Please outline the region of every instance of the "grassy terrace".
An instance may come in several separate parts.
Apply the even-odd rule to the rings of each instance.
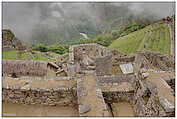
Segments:
[[[14,60],[21,59],[26,60],[27,58],[25,54],[24,53],[20,55],[18,54],[17,50],[10,50],[8,51],[2,51],[2,58],[5,59]]]
[[[7,51],[3,51],[2,54],[2,58],[4,59],[15,60],[19,59],[20,60],[27,60],[28,59],[27,54],[33,59],[31,60],[40,61],[49,61],[49,59],[45,57],[44,58],[44,54],[43,56],[42,53],[37,54],[33,54],[30,52],[22,53],[21,57],[20,55],[19,57],[18,52],[17,50],[11,50]],[[49,52],[50,55],[55,58],[59,55],[58,54],[51,52]]]
[[[136,51],[143,51],[141,50],[148,51],[159,52],[163,54],[170,54],[170,36],[168,27],[163,24],[164,23],[160,23],[158,24],[153,24],[148,26],[143,29],[136,31],[125,36],[119,38],[112,43],[109,47],[110,50],[117,49],[125,53],[132,54],[136,53]],[[151,31],[152,29],[152,33]]]
[[[47,58],[42,56],[42,54],[32,54],[30,51],[29,54],[32,58],[33,60],[38,61],[42,60],[43,61],[48,61],[48,59]]]
[[[145,28],[134,32],[129,34],[130,35],[127,35],[123,37],[119,38],[112,43],[109,47],[109,49],[113,50],[114,49],[118,49],[123,52],[126,53],[130,54],[135,53],[136,53],[136,52],[140,45],[143,40],[144,36],[145,38],[145,32],[143,32],[147,30],[145,29],[149,29],[149,27],[145,27]]]

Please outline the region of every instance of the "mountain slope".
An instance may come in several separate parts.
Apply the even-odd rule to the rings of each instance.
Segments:
[[[10,50],[17,49],[21,49],[25,50],[26,48],[25,44],[23,42],[16,38],[16,37],[11,30],[7,29],[3,29],[5,30],[2,30],[2,46],[3,50]]]
[[[170,49],[171,41],[169,28],[167,24],[168,23],[162,22],[157,22],[150,25],[149,25],[142,29],[129,34],[125,36],[119,38],[112,43],[109,47],[109,49],[114,50],[114,49],[118,49],[123,52],[125,53],[132,54],[137,52],[135,51],[147,51],[158,52],[163,54],[167,54],[170,55]]]

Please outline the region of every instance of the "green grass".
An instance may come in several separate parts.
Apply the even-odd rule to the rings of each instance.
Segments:
[[[141,51],[143,50],[153,52],[158,52],[163,54],[167,54],[170,55],[170,41],[171,43],[170,37],[169,30],[167,26],[165,28],[164,24],[160,24],[158,25],[154,24],[150,24],[152,25],[146,26],[146,27],[142,29],[129,34],[125,36],[119,38],[114,41],[108,48],[111,50],[118,49],[123,52],[129,54],[135,54],[137,50]],[[147,43],[147,37],[149,36],[150,32],[145,32],[149,30],[152,29],[153,31],[149,40],[148,44],[145,43]],[[143,46],[146,44],[146,46],[145,50]],[[153,27],[151,26],[153,25]]]
[[[22,60],[26,60],[27,58],[25,54],[23,52],[20,57],[18,54],[18,51],[16,50],[10,50],[8,51],[3,51],[2,54],[2,58],[4,59],[15,60],[19,59]]]
[[[17,56],[17,51],[15,50],[11,50],[9,51],[3,51],[2,54],[2,58],[4,59],[8,59],[13,60],[18,59]]]
[[[10,50],[8,51],[3,51],[2,53],[2,57],[3,59],[14,60],[27,60],[27,57],[25,53],[24,53],[20,56],[18,56],[17,50]],[[44,57],[40,54],[31,54],[31,52],[28,52],[29,55],[31,55],[32,59],[36,61],[41,61],[39,60],[46,61],[50,61],[48,59]],[[53,53],[51,53],[54,55],[57,55]]]
[[[162,26],[160,39],[159,44],[158,51],[161,53],[165,52],[165,43],[166,45],[165,36],[165,28],[166,27]]]
[[[44,57],[40,54],[33,54],[29,52],[29,53],[31,56],[33,60],[38,61],[50,61],[45,57]]]
[[[143,39],[144,35],[145,37],[145,32],[144,34],[143,30],[141,30],[131,33],[130,34],[120,38],[114,41],[109,47],[109,49],[113,50],[114,49],[118,49],[123,52],[126,53],[130,54],[132,53],[136,53],[137,49],[138,49],[140,44]]]
[[[166,40],[167,40],[166,47],[166,51],[165,49],[166,54],[170,54],[170,50],[171,46],[170,47],[171,41],[170,36],[170,32],[168,28],[166,28],[167,35]]]
[[[156,40],[156,32],[155,30],[152,34],[150,41],[147,46],[147,51],[149,51],[153,50],[154,41]]]
[[[49,52],[50,55],[55,58],[60,55],[58,54],[53,52]]]

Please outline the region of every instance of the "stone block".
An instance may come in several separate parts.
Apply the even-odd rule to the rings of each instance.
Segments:
[[[159,97],[160,104],[162,105],[166,112],[170,112],[174,111],[174,107],[175,108],[167,99],[163,97]]]
[[[149,73],[142,73],[143,78],[147,78],[149,75]]]
[[[128,63],[126,64],[120,64],[120,67],[123,73],[124,74],[128,74],[133,73],[133,67],[132,63]]]
[[[79,113],[82,114],[90,111],[91,109],[90,105],[88,104],[82,104],[84,105],[79,105]]]

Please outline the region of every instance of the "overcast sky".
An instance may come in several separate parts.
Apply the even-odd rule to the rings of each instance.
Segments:
[[[52,28],[54,28],[56,23],[54,22],[62,21],[63,19],[63,14],[65,14],[66,13],[68,17],[73,15],[73,13],[78,15],[87,14],[89,15],[87,16],[92,16],[94,12],[89,6],[87,5],[91,3],[78,3],[73,5],[72,3],[10,3],[4,2],[3,5],[3,16],[2,14],[3,22],[3,28],[10,29],[16,34],[16,36],[23,39],[29,37],[31,30],[38,24],[42,22]],[[175,4],[171,2],[172,3],[128,3],[128,7],[129,10],[134,14],[140,14],[144,11],[148,12],[152,14],[156,17],[160,19],[161,18],[174,14]],[[127,3],[110,3],[116,6],[119,6],[123,4],[127,4]],[[72,17],[70,20],[72,21]],[[96,3],[99,4],[101,3]]]

